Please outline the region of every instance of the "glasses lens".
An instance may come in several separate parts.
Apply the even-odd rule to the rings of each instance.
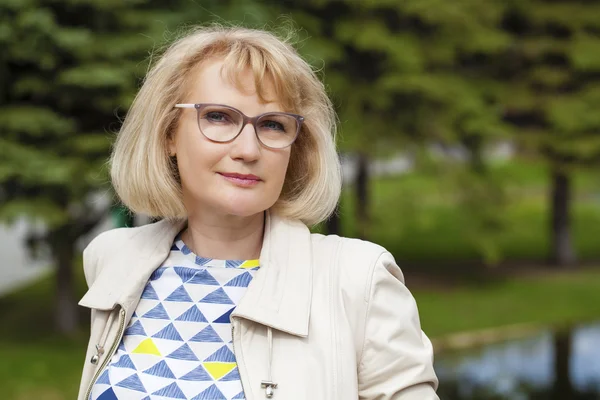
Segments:
[[[298,122],[296,118],[289,115],[278,113],[270,113],[264,115],[257,121],[256,126],[257,133],[260,140],[264,145],[274,148],[281,148],[289,146],[295,139],[298,132]]]
[[[240,130],[243,120],[241,115],[234,110],[220,106],[208,106],[203,108],[199,111],[198,120],[199,126],[201,131],[208,139],[219,142],[225,142],[234,138]]]

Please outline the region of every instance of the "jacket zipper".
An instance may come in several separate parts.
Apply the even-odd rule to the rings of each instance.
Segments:
[[[234,327],[234,323],[233,320],[231,325],[232,337],[232,344],[233,352],[236,357],[236,362],[239,374],[240,374],[240,382],[242,389],[243,394],[244,392],[244,397],[248,400],[245,389],[244,390],[242,375],[241,371],[239,367],[239,363],[237,363],[237,356],[235,350],[235,346]]]
[[[106,355],[105,359],[100,367],[97,371],[90,383],[85,395],[84,400],[89,400],[93,386],[106,366],[116,350],[123,334],[125,325],[125,310],[121,307],[119,318],[119,327],[116,338],[112,345],[110,351]],[[108,326],[107,329],[111,329]]]

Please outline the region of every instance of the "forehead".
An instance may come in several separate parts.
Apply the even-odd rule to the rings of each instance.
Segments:
[[[293,111],[297,108],[295,102],[286,87],[281,81],[282,78],[273,73],[268,64],[262,63],[262,68],[257,69],[257,64],[247,60],[233,58],[231,54],[227,56],[215,57],[199,62],[190,72],[187,81],[187,94],[190,101],[198,103],[203,102],[222,103],[226,100],[231,101],[233,97],[243,97],[248,100],[253,98],[259,105],[275,107],[280,111]]]

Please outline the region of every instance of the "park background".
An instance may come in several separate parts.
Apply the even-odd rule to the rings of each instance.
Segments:
[[[339,147],[344,167],[344,191],[336,217],[313,229],[379,242],[394,254],[419,305],[423,329],[434,341],[441,399],[600,399],[600,1],[590,0],[377,0],[351,1],[315,0],[0,0],[0,320],[0,385],[3,399],[67,400],[76,397],[89,326],[88,311],[75,305],[86,289],[81,270],[81,250],[95,234],[110,227],[147,223],[147,219],[119,207],[109,186],[106,162],[113,139],[150,62],[168,42],[195,25],[214,22],[269,29],[291,40],[323,79],[339,115]]]

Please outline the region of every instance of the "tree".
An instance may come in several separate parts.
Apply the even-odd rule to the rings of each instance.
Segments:
[[[83,235],[90,231],[106,213],[107,209],[97,209],[90,197],[106,188],[107,172],[105,165],[116,124],[132,100],[138,81],[144,70],[143,61],[155,42],[148,36],[163,29],[169,13],[158,14],[145,1],[88,0],[84,1],[58,0],[47,2],[36,0],[7,0],[0,4],[0,102],[0,219],[9,222],[20,216],[43,222],[47,228],[43,234],[32,237],[31,244],[49,247],[56,270],[56,327],[62,333],[72,333],[78,325],[73,290],[73,265],[75,261],[75,243]]]
[[[505,2],[506,9],[502,27],[511,37],[511,44],[493,64],[495,78],[506,83],[502,101],[505,105],[504,119],[516,127],[516,139],[525,153],[542,158],[548,164],[551,185],[549,199],[549,229],[552,240],[551,257],[553,263],[562,266],[573,265],[576,260],[571,231],[571,209],[573,193],[572,177],[575,170],[583,166],[597,165],[600,160],[600,114],[597,110],[600,102],[600,6],[597,2],[580,0],[531,0]]]
[[[369,160],[373,155],[384,156],[410,143],[461,143],[468,148],[482,167],[481,152],[485,143],[503,132],[504,127],[498,117],[494,83],[484,75],[480,77],[467,61],[477,55],[495,54],[508,44],[506,36],[497,26],[502,16],[502,6],[487,2],[450,2],[439,0],[410,0],[399,2],[382,0],[362,1],[288,1],[283,1],[283,7],[306,32],[308,39],[302,41],[300,51],[319,68],[325,64],[324,77],[336,104],[341,122],[341,149],[357,154],[358,168],[355,190],[359,236],[368,236],[369,216]]]

